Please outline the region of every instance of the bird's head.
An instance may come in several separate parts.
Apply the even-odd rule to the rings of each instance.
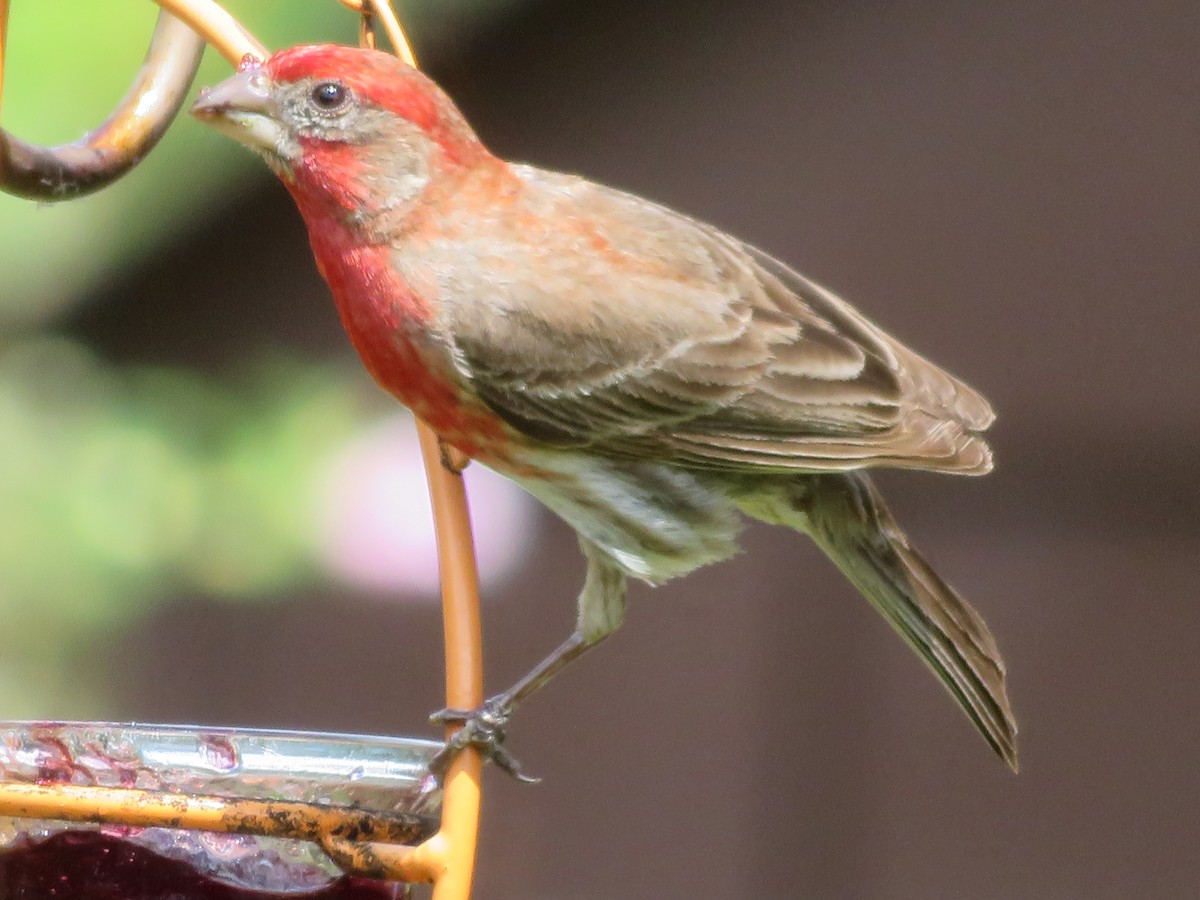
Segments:
[[[453,103],[430,79],[395,57],[382,52],[334,45],[311,45],[279,51],[264,62],[247,61],[235,75],[202,93],[191,109],[191,114],[262,155],[302,204],[331,205],[355,216],[401,209],[424,191],[430,181],[448,172],[477,164],[490,156]]]

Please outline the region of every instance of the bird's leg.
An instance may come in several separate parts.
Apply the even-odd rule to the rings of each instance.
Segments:
[[[588,562],[585,583],[578,599],[578,616],[575,630],[569,638],[508,689],[486,700],[482,706],[475,710],[443,709],[429,717],[433,723],[462,723],[462,727],[447,742],[431,763],[430,769],[440,781],[456,755],[468,746],[476,747],[503,770],[524,783],[539,780],[522,774],[519,764],[504,747],[507,726],[520,703],[549,683],[560,671],[616,630],[624,619],[626,581],[624,573],[601,551],[589,542],[581,540],[581,545]]]
[[[504,745],[507,725],[520,702],[549,682],[556,673],[596,644],[587,644],[579,632],[575,632],[555,650],[507,690],[487,699],[482,706],[474,710],[447,708],[430,715],[430,721],[439,724],[461,723],[462,727],[452,736],[431,763],[430,768],[440,782],[453,758],[467,746],[475,746],[499,767],[520,781],[536,783],[539,779],[524,775],[517,760],[509,754]]]

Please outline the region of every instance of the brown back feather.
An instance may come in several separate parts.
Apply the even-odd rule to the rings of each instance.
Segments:
[[[415,239],[400,250],[399,266],[423,268],[437,284],[441,325],[463,376],[497,413],[536,442],[587,448],[598,454],[672,460],[694,468],[763,471],[838,471],[880,465],[980,474],[990,468],[990,452],[975,432],[990,424],[992,412],[980,395],[882,332],[841,300],[769,256],[714,229],[649,201],[569,176],[514,166],[515,179],[493,217],[480,217],[477,205],[463,209],[458,223],[451,207],[444,232]],[[537,248],[539,266],[528,266],[530,245]]]

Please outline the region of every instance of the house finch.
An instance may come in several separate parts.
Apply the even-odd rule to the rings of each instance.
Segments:
[[[449,98],[425,76],[386,53],[336,46],[303,46],[279,52],[202,94],[192,113],[261,154],[290,191],[307,226],[318,267],[331,289],[345,329],[371,375],[453,447],[514,480],[575,528],[587,563],[574,634],[518,683],[477,710],[443,710],[434,720],[463,722],[441,759],[473,743],[514,774],[518,767],[500,743],[516,705],[622,623],[628,576],[656,584],[732,555],[743,515],[806,532],[933,670],[997,753],[1015,768],[1015,726],[1005,689],[1003,661],[985,622],[913,549],[863,470],[879,465],[977,475],[991,470],[990,449],[978,435],[995,417],[984,398],[874,326],[842,300],[766,254],[713,227],[643,199],[572,176],[506,162],[489,153]]]

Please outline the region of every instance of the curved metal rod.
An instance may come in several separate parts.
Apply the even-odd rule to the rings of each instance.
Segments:
[[[443,462],[440,443],[435,432],[418,419],[417,428],[431,499],[442,583],[447,705],[471,709],[483,703],[482,637],[477,566],[464,481],[460,470],[451,471]],[[441,825],[439,832],[414,849],[375,847],[377,856],[406,871],[413,880],[431,879],[436,883],[432,900],[467,900],[471,892],[480,819],[482,759],[478,751],[470,747],[454,759],[444,781]],[[447,728],[447,739],[455,729]]]
[[[127,172],[153,148],[178,113],[197,70],[206,42],[188,26],[166,12],[160,12],[147,55],[134,83],[111,116],[95,130],[72,143],[50,148],[29,144],[0,129],[0,190],[25,198],[47,202],[69,199],[101,189]]]
[[[380,21],[396,55],[409,65],[416,68],[417,61],[393,7],[390,0],[359,0],[366,3]]]
[[[243,63],[247,55],[264,61],[269,55],[264,45],[215,0],[152,0],[160,7],[186,23],[200,35],[232,65],[236,67]]]

